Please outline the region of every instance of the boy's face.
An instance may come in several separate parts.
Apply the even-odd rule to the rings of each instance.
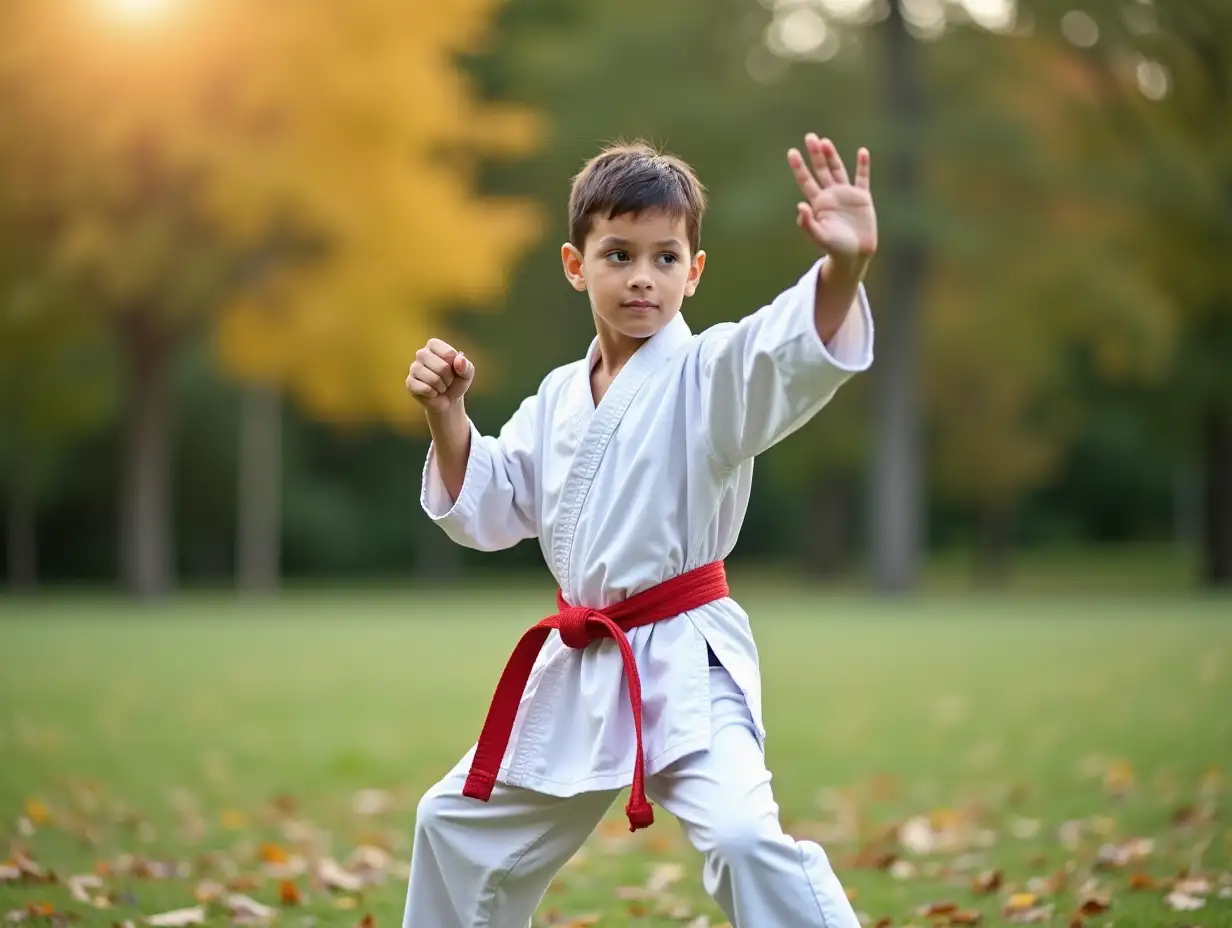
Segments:
[[[705,263],[704,251],[691,256],[684,219],[674,219],[664,213],[648,211],[638,215],[622,215],[611,218],[595,217],[581,253],[570,243],[562,246],[562,259],[566,276],[575,289],[588,292],[597,327],[634,339],[645,339],[657,333],[679,313],[684,298],[694,294]]]

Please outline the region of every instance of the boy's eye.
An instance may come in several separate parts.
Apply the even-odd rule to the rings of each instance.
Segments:
[[[620,261],[627,260],[629,256],[627,252],[622,250],[615,250],[608,253],[607,257],[610,259]]]
[[[661,255],[661,258],[666,260],[668,264],[674,263],[679,260],[678,256],[674,253],[668,252]]]

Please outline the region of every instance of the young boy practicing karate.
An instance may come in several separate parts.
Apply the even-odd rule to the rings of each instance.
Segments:
[[[759,666],[748,617],[729,595],[722,561],[734,547],[748,504],[754,458],[810,420],[852,374],[872,365],[873,324],[862,282],[878,242],[867,151],[860,148],[852,180],[831,141],[810,134],[787,158],[805,200],[797,205],[796,223],[823,255],[794,285],[740,322],[719,324],[695,335],[680,314],[682,301],[696,292],[707,258],[698,245],[706,195],[688,165],[642,144],[611,146],[589,161],[574,180],[569,202],[569,239],[560,252],[567,282],[587,294],[597,333],[584,358],[550,372],[495,438],[479,434],[462,401],[477,372],[464,353],[434,338],[416,354],[405,387],[425,409],[433,439],[423,473],[422,507],[453,541],[479,550],[497,550],[535,536],[558,586],[557,612],[524,634],[502,675],[476,746],[418,804],[404,928],[526,928],[554,875],[582,845],[624,787],[631,788],[626,814],[633,830],[653,823],[651,799],[679,819],[690,841],[704,856],[704,886],[736,928],[858,928],[856,916],[821,846],[783,834],[764,756]]]

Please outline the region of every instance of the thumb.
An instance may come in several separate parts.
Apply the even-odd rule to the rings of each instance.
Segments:
[[[458,352],[453,360],[453,368],[456,375],[469,380],[474,374],[474,367],[465,356],[463,352]]]

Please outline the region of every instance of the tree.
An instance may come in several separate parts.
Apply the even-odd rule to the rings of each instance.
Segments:
[[[5,475],[7,576],[12,587],[33,588],[39,580],[37,523],[39,503],[57,484],[73,441],[102,422],[113,412],[114,386],[106,355],[98,350],[104,335],[78,304],[70,309],[55,308],[53,301],[64,296],[27,269],[20,273],[9,267],[10,274],[0,275],[0,464]]]
[[[1232,124],[1232,8],[1218,0],[1165,0],[1152,4],[1105,0],[1078,14],[1038,0],[1040,11],[1050,13],[1049,30],[1076,66],[1082,67],[1098,95],[1087,111],[1085,139],[1099,165],[1101,183],[1094,187],[1109,199],[1134,203],[1135,263],[1147,270],[1156,287],[1166,293],[1179,335],[1156,412],[1159,434],[1184,454],[1201,462],[1204,498],[1203,577],[1209,585],[1232,585],[1232,380],[1226,373],[1232,349],[1232,271],[1226,258],[1232,247]]]
[[[411,421],[397,373],[432,328],[428,321],[456,302],[482,301],[499,292],[511,260],[536,233],[535,215],[524,203],[476,199],[470,183],[483,156],[524,149],[534,140],[534,123],[524,112],[476,102],[453,58],[480,43],[493,0],[471,0],[446,6],[358,0],[341,11],[335,4],[219,3],[192,6],[167,0],[146,22],[124,21],[108,3],[88,9],[23,0],[10,11],[20,42],[5,64],[8,92],[60,182],[51,189],[63,218],[47,240],[61,271],[88,289],[118,342],[127,373],[125,486],[122,501],[123,574],[128,587],[147,596],[167,589],[171,576],[168,498],[169,370],[185,340],[218,324],[219,349],[226,368],[267,398],[286,389],[310,411],[333,422]],[[266,468],[263,478],[240,481],[261,491],[245,497],[248,519],[265,516],[261,540],[244,548],[251,559],[270,544],[277,520],[269,514],[275,446],[249,444],[248,468]],[[268,400],[253,432],[266,435],[276,426]]]

